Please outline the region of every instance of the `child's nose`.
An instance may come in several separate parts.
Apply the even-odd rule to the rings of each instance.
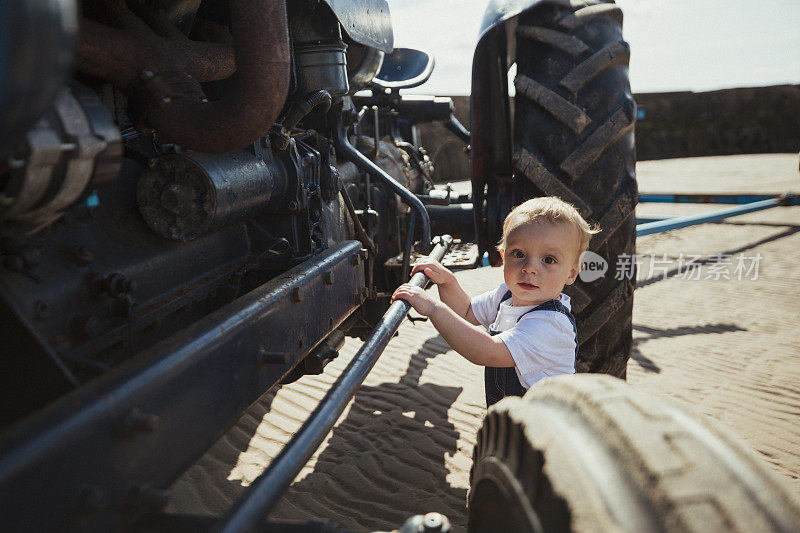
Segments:
[[[531,273],[535,274],[536,263],[534,259],[530,258],[524,263],[523,267],[523,271],[527,273]]]

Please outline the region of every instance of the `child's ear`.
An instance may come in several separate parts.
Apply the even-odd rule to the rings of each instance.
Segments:
[[[566,285],[570,285],[574,283],[576,279],[582,268],[582,263],[579,258],[570,270],[570,274],[568,278],[565,283]]]

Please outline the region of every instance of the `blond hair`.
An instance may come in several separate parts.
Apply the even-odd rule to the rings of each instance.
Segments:
[[[530,199],[515,207],[506,218],[503,225],[503,234],[497,248],[502,251],[505,246],[505,241],[510,232],[520,225],[535,222],[545,222],[553,224],[569,224],[577,230],[580,238],[579,256],[588,249],[591,236],[602,231],[597,225],[590,226],[580,214],[574,206],[554,196]]]

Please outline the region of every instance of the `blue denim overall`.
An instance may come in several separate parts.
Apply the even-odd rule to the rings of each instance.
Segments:
[[[523,396],[527,390],[521,384],[514,367],[485,367],[485,382],[486,402],[487,408],[506,396]],[[575,336],[576,345],[575,352],[576,360],[578,355],[577,340],[577,331],[575,318],[563,303],[558,300],[550,300],[537,306],[518,317],[517,322],[530,312],[542,310],[559,312],[564,314],[571,322]],[[502,303],[511,298],[511,293],[509,290],[502,298],[497,310],[498,315]],[[494,322],[489,329],[489,334],[493,336],[501,332],[494,330]]]

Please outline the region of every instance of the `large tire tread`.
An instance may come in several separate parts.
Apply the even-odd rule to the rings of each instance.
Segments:
[[[514,157],[515,168],[523,174],[546,195],[554,195],[559,197],[575,206],[581,215],[586,217],[592,215],[592,209],[586,204],[582,198],[575,193],[556,176],[555,172],[545,166],[545,163],[523,147],[515,152]]]
[[[633,290],[628,282],[620,281],[606,297],[604,307],[596,309],[583,319],[583,328],[578,331],[578,343],[582,344],[595,335],[606,322],[611,315],[624,307],[627,302],[632,304]]]
[[[516,91],[545,109],[555,118],[571,129],[576,134],[580,134],[591,124],[591,120],[583,110],[566,99],[524,75],[520,75],[514,80]]]
[[[577,57],[590,51],[589,47],[579,39],[563,32],[546,28],[531,26],[519,26],[517,29],[517,35],[525,38],[539,41],[548,44],[573,57]]]
[[[625,180],[621,186],[615,193],[611,202],[600,216],[598,224],[604,230],[593,238],[592,244],[594,248],[598,248],[604,244],[608,237],[616,233],[626,221],[629,221],[634,213],[638,200],[638,188],[635,183]]]
[[[620,41],[607,46],[598,51],[575,67],[571,72],[560,81],[559,85],[572,93],[576,93],[601,73],[612,66],[625,63],[626,67],[630,57],[630,48],[626,42]]]
[[[582,4],[546,1],[521,15],[517,32],[517,62],[514,147],[514,205],[535,196],[557,196],[574,205],[589,222],[600,225],[601,232],[593,237],[589,249],[609,261],[609,270],[603,278],[587,283],[579,280],[564,291],[573,299],[573,311],[576,315],[580,347],[576,367],[579,372],[603,372],[624,378],[632,346],[631,319],[635,273],[616,280],[614,269],[620,256],[635,254],[635,211],[638,195],[635,178],[635,154],[633,143],[636,108],[629,86],[627,69],[630,53],[629,45],[622,38],[622,12],[614,3],[588,0]]]
[[[598,17],[611,17],[621,25],[623,21],[623,15],[621,9],[617,6],[613,4],[597,4],[587,6],[579,9],[574,12],[559,19],[558,25],[563,28],[570,31],[574,30],[590,22]]]
[[[601,155],[609,149],[620,137],[633,130],[635,122],[635,103],[631,100],[625,100],[619,108],[571,153],[560,163],[559,168],[567,174],[574,180],[578,180],[588,171]]]
[[[662,398],[637,391],[620,380],[608,376],[574,375],[548,379],[534,386],[524,398],[506,398],[491,409],[478,435],[471,475],[472,490],[481,482],[487,462],[502,462],[515,474],[545,531],[741,531],[800,531],[800,501],[752,450],[710,420],[688,413]],[[475,502],[471,498],[470,505],[485,509],[489,502]],[[471,523],[469,532],[480,533]]]

